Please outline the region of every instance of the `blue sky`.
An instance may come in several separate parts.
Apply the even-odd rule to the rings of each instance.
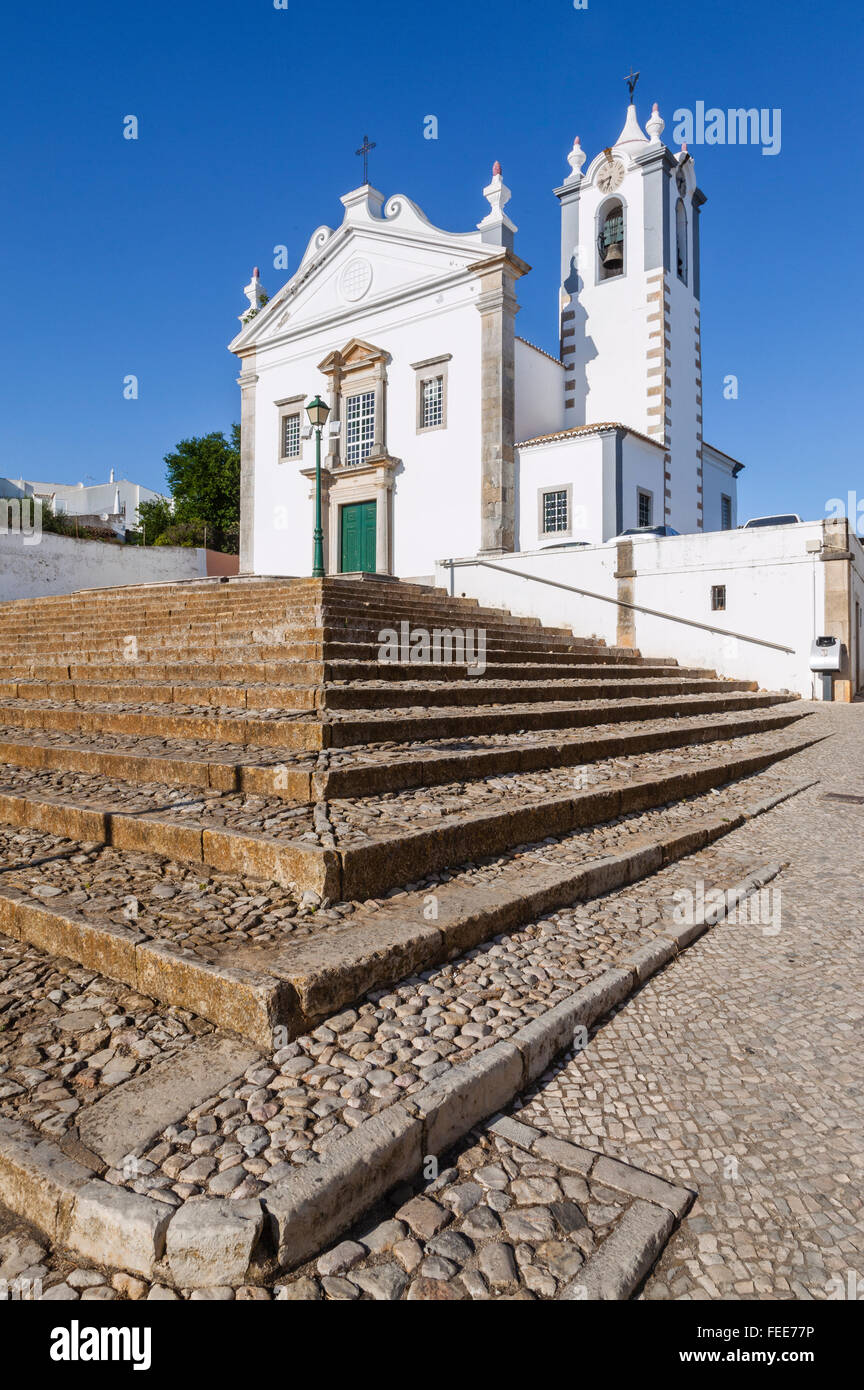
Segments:
[[[225,350],[246,304],[241,292],[256,262],[271,294],[288,276],[273,269],[273,247],[285,243],[293,266],[317,224],[340,221],[339,196],[362,181],[355,149],[366,131],[375,142],[370,179],[386,194],[405,192],[440,226],[469,231],[488,209],[481,192],[497,157],[511,190],[518,252],[534,269],[520,285],[519,333],[555,352],[559,223],[553,190],[567,171],[565,155],[577,133],[589,157],[616,138],[625,117],[627,69],[641,70],[636,106],[643,124],[657,99],[671,140],[673,111],[696,105],[782,109],[782,148],[775,157],[748,146],[695,146],[696,174],[704,191],[702,300],[705,437],[748,465],[739,483],[742,515],[789,509],[821,517],[829,498],[864,491],[859,438],[862,184],[849,132],[860,128],[861,7],[842,0],[829,10],[799,3],[634,3],[630,0],[555,0],[475,6],[456,0],[312,4],[302,0],[208,0],[26,5],[19,0],[3,18],[0,167],[6,196],[0,241],[7,304],[0,409],[0,473],[75,482],[106,479],[110,468],[155,488],[163,484],[162,456],[182,437],[228,427],[239,415],[236,359]],[[423,139],[424,116],[438,116],[438,141]],[[139,120],[139,140],[123,139],[123,117]],[[123,399],[124,377],[139,378],[139,399]],[[738,377],[738,400],[723,399],[723,379]]]

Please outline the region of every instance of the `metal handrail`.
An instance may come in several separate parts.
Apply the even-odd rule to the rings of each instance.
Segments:
[[[442,565],[449,566],[451,573],[455,567],[482,567],[602,601],[664,619],[704,630],[713,634],[725,636],[795,655],[795,648],[738,632],[724,629],[680,616],[667,613],[642,605],[601,594],[540,576],[497,565],[478,559],[454,560],[442,560]]]

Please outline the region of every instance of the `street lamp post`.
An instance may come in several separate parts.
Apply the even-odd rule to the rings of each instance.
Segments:
[[[315,523],[313,537],[313,566],[312,577],[322,579],[325,575],[323,552],[323,535],[321,519],[321,431],[329,415],[329,406],[317,395],[306,406],[307,415],[316,435],[315,504]]]

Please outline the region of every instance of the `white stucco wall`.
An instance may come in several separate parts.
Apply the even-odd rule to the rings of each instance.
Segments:
[[[636,611],[635,644],[646,657],[674,656],[680,664],[711,668],[723,676],[755,679],[763,689],[789,689],[809,699],[815,690],[809,663],[811,642],[824,629],[825,565],[806,546],[822,543],[822,521],[748,531],[739,530],[633,541],[634,603],[742,635],[730,637]],[[451,590],[550,624],[570,626],[578,636],[597,636],[614,645],[617,635],[617,605],[500,572],[504,569],[518,570],[613,598],[618,597],[617,569],[618,546],[611,543],[584,549],[513,554],[495,562],[498,569],[465,566],[454,569]],[[853,582],[864,612],[864,552],[856,541],[853,547]],[[711,586],[726,585],[726,611],[711,612]],[[446,566],[437,567],[436,582],[451,589],[451,574]],[[763,645],[764,640],[794,649],[789,654]]]
[[[305,441],[301,460],[279,461],[279,401],[319,394],[329,401],[330,382],[317,368],[328,355],[359,339],[386,354],[383,446],[398,462],[394,476],[391,557],[391,571],[404,576],[431,575],[444,533],[458,551],[475,550],[480,545],[481,425],[481,284],[477,266],[501,252],[479,232],[452,234],[433,227],[412,201],[397,194],[386,203],[374,190],[360,189],[342,198],[346,216],[336,233],[324,227],[314,234],[297,273],[231,345],[242,356],[255,348],[254,536],[252,564],[257,573],[292,574],[307,572],[311,559],[313,519],[312,486],[300,471],[314,467],[315,439]],[[446,355],[446,422],[443,428],[418,431],[416,363]],[[341,468],[337,502],[375,500],[381,510],[387,473],[371,470],[364,475]],[[359,263],[369,277],[357,299],[342,279],[347,267]],[[335,511],[332,529],[325,520],[325,544],[339,529]],[[328,569],[338,570],[339,553],[329,556]],[[379,567],[383,567],[379,529]]]
[[[517,543],[523,551],[572,540],[595,543],[602,538],[604,508],[603,489],[603,444],[600,435],[553,440],[517,451],[517,506],[518,528]],[[542,489],[571,487],[572,529],[566,537],[541,536],[539,529],[539,494]]]
[[[622,530],[635,527],[639,524],[638,513],[638,490],[643,489],[652,495],[652,525],[663,524],[664,455],[662,448],[632,435],[626,435],[622,442]],[[610,517],[604,539],[609,539],[618,533],[614,517]]]
[[[165,582],[204,577],[207,573],[206,550],[188,547],[143,547],[116,545],[99,541],[87,541],[49,533],[34,535],[0,532],[0,602],[52,594],[67,594],[82,589]]]
[[[443,306],[435,304],[438,289],[409,303],[360,313],[339,323],[306,333],[298,343],[259,348],[256,365],[255,570],[262,574],[303,574],[311,567],[313,515],[312,487],[300,469],[315,467],[315,438],[304,441],[301,460],[279,461],[279,409],[273,402],[301,394],[307,401],[318,392],[326,399],[328,383],[317,367],[327,354],[357,336],[388,352],[384,439],[389,453],[402,461],[395,480],[393,527],[394,573],[408,576],[432,573],[443,533],[460,552],[477,549],[480,542],[480,316],[476,307],[476,283],[450,289]],[[416,374],[410,364],[446,353],[452,354],[447,367],[447,428],[418,433],[416,425]],[[326,454],[326,430],[322,438],[322,454]]]
[[[515,439],[517,443],[563,428],[564,410],[564,377],[562,364],[517,336],[515,344]]]
[[[731,498],[731,529],[738,526],[737,490],[737,481],[732,471],[732,460],[706,443],[703,447],[703,497],[704,531],[721,530],[722,520],[721,498],[724,494]]]
[[[662,522],[663,492],[663,449],[632,434],[625,434],[621,441],[621,510],[620,529],[616,499],[617,473],[615,431],[604,435],[584,435],[548,441],[517,451],[517,513],[519,522],[517,543],[522,551],[543,547],[566,541],[584,541],[596,545],[615,536],[619,530],[638,525],[637,496],[639,487],[650,492],[654,501],[654,524]],[[542,489],[571,488],[572,527],[568,535],[547,537],[540,532],[538,496]]]
[[[598,212],[611,200],[592,184],[583,184],[580,202],[580,271],[583,279],[576,322],[576,366],[577,398],[581,381],[586,383],[584,423],[619,422],[646,433],[648,425],[646,384],[647,296],[644,256],[643,176],[640,168],[630,167],[619,189],[612,195],[624,205],[625,274],[603,282],[597,279]],[[604,157],[590,165],[591,180]],[[629,164],[626,154],[616,150],[616,157]]]

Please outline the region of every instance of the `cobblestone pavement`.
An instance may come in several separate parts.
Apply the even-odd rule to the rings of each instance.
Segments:
[[[586,1300],[599,1294],[622,1299],[632,1288],[647,1241],[659,1226],[660,1239],[691,1201],[691,1193],[540,1131],[502,1117],[474,1131],[440,1161],[426,1159],[431,1172],[399,1187],[374,1206],[347,1236],[272,1285],[175,1289],[121,1272],[89,1267],[49,1247],[42,1233],[0,1207],[0,1300],[164,1300],[391,1301]]]
[[[689,869],[676,865],[602,899],[570,906],[491,940],[459,958],[372,994],[297,1040],[264,1055],[236,1082],[224,1087],[149,1144],[133,1150],[138,1167],[126,1172],[108,1169],[107,1180],[174,1204],[199,1195],[252,1197],[374,1114],[540,1016],[662,928],[661,913]],[[0,941],[0,1113],[15,1113],[50,1135],[60,1135],[80,1122],[82,1112],[116,1086],[216,1029],[182,1009],[158,1005],[123,986],[4,937]],[[35,832],[16,832],[14,849],[37,849],[35,873],[9,872],[3,878],[54,904],[78,906],[83,896],[104,914],[118,887],[132,888],[142,910],[135,925],[152,924],[155,912],[165,919],[160,935],[191,940],[220,929],[239,935],[239,919],[271,926],[279,905],[279,889],[251,897],[252,883],[219,875],[208,884],[170,864],[158,879],[148,856],[121,856],[109,847],[66,858],[38,857],[44,839]],[[782,765],[723,791],[581,833],[575,840],[590,842],[593,853],[615,851],[622,837],[672,817],[673,824],[757,798],[781,786]],[[690,861],[707,884],[732,882],[750,867],[727,876],[722,841]],[[541,860],[580,852],[566,839],[536,847]],[[132,858],[141,860],[140,876],[129,873]],[[494,866],[476,870],[479,882]],[[69,892],[71,882],[88,886]]]
[[[648,1299],[823,1299],[864,1287],[861,1106],[864,1071],[859,1043],[864,1004],[861,987],[864,934],[860,860],[864,834],[864,785],[864,704],[821,708],[816,718],[836,737],[792,759],[796,773],[820,775],[821,784],[728,836],[718,854],[743,866],[756,858],[788,861],[761,925],[722,923],[695,944],[597,1031],[584,1053],[553,1069],[526,1100],[518,1118],[696,1189],[699,1198],[665,1251],[642,1296]],[[780,931],[774,933],[774,908],[780,907]]]
[[[758,864],[790,862],[766,892],[761,923],[716,926],[598,1030],[584,1053],[555,1069],[517,1103],[520,1120],[698,1191],[698,1199],[642,1293],[643,1298],[827,1298],[861,1266],[859,1103],[861,1068],[855,1054],[862,917],[853,870],[864,806],[825,795],[864,795],[864,706],[819,709],[812,723],[836,735],[750,782],[793,785],[818,776],[822,783],[690,858],[617,894],[562,910],[368,1000],[253,1068],[236,1084],[200,1106],[143,1158],[135,1188],[174,1202],[206,1195],[252,1196],[367,1114],[459,1058],[511,1033],[523,1015],[536,1016],[661,926],[674,892],[740,880]],[[564,1180],[552,1160],[516,1154],[482,1131],[445,1173],[421,1189],[450,1213],[443,1189],[460,1183],[498,1218],[511,1206],[543,1208],[535,1233],[482,1216],[489,1229],[472,1236],[457,1212],[422,1238],[399,1211],[416,1193],[404,1193],[383,1217],[393,1243],[385,1247],[373,1221],[354,1233],[349,1267],[331,1271],[327,1253],[271,1290],[223,1289],[196,1297],[365,1298],[559,1298],[558,1257],[575,1270],[582,1220],[598,1242],[607,1233],[595,1207],[615,1207],[606,1229],[621,1217],[620,1201]],[[93,1050],[104,1049],[103,1066],[136,1074],[154,1054],[181,1049],[210,1026],[17,943],[4,943],[16,963],[15,993],[35,1012],[7,1010],[3,1105],[56,1134],[115,1076],[93,1068]],[[0,1277],[42,1277],[51,1298],[178,1297],[174,1292],[105,1271],[79,1271],[18,1225],[0,1249]],[[516,1273],[499,1284],[485,1276],[481,1259],[487,1240],[497,1248],[484,1262]],[[53,1035],[67,1014],[86,1029]],[[505,1159],[506,1187],[484,1180]],[[233,905],[240,914],[252,907],[251,887]],[[268,897],[253,904],[266,917],[276,904]],[[92,1092],[75,1081],[92,1076]]]

